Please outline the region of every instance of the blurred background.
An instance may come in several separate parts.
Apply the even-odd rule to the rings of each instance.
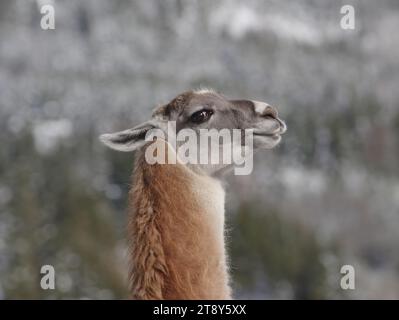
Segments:
[[[228,176],[227,207],[228,249],[231,259],[235,297],[247,299],[328,299],[399,298],[399,37],[399,2],[395,0],[329,1],[260,0],[238,1],[152,0],[140,1],[114,0],[0,1],[0,299],[21,298],[87,298],[92,299],[127,298],[125,225],[127,196],[134,155],[109,151],[98,140],[98,134],[128,128],[148,118],[154,107],[191,88],[212,87],[230,97],[265,101],[278,107],[289,128],[280,146],[274,150],[257,154],[252,176]],[[56,272],[56,290],[40,289],[40,267],[46,264],[54,265]],[[340,267],[346,264],[354,265],[356,273],[356,290],[340,289]],[[41,30],[40,6],[53,3],[55,11],[55,30]],[[340,8],[347,3],[355,7],[355,30],[342,30]]]

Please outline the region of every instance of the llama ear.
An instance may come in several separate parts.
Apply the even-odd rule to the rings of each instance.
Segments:
[[[138,149],[144,145],[147,141],[145,139],[146,135],[149,130],[157,128],[150,120],[137,126],[133,128],[118,132],[106,134],[102,134],[99,138],[103,143],[112,149],[119,151],[125,152],[129,152],[134,151]]]

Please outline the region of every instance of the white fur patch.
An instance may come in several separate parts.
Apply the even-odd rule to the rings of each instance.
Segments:
[[[198,88],[200,89],[195,89],[193,92],[197,94],[203,94],[212,93],[216,93],[214,92],[216,91],[211,88]]]
[[[266,109],[269,105],[267,103],[258,101],[251,101],[253,102],[255,107],[255,111],[260,114],[263,114]]]
[[[207,219],[210,219],[213,230],[218,237],[219,243],[221,250],[224,246],[224,230],[225,208],[225,192],[221,182],[218,180],[208,176],[204,175],[195,174],[192,180],[192,189],[195,193],[197,198],[204,210],[203,214],[207,215]]]

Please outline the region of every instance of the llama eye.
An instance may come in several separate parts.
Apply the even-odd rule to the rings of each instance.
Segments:
[[[212,110],[200,110],[191,115],[190,120],[194,123],[195,123],[199,124],[207,121],[212,116],[213,112]]]

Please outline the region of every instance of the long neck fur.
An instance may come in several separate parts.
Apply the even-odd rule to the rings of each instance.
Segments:
[[[128,226],[130,258],[130,277],[132,295],[133,299],[231,299],[231,294],[228,275],[224,241],[224,190],[219,181],[204,175],[196,173],[183,164],[147,164],[143,152],[137,157],[133,179],[133,186],[129,194],[129,221]]]

